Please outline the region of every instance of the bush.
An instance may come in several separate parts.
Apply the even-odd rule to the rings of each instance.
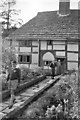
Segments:
[[[22,65],[21,67],[20,65],[21,73],[21,79],[24,80],[31,79],[32,78],[36,78],[38,76],[43,74],[43,69],[41,67],[37,67],[32,69],[28,68],[27,67]]]
[[[34,109],[30,109],[26,111],[25,111],[23,116],[25,117],[23,118],[38,118],[36,117],[40,116],[40,110],[37,108],[32,108]]]
[[[21,80],[25,80],[27,78],[28,74],[29,72],[30,74],[30,72],[29,68],[23,67],[19,68],[21,69]]]

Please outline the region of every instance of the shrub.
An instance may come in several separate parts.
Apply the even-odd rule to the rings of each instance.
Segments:
[[[22,65],[20,66],[21,72],[21,79],[24,80],[30,79],[31,81],[31,78],[35,78],[40,75],[44,74],[43,71],[44,70],[40,67],[36,67],[32,69],[33,68],[29,69],[31,68],[27,68],[27,66]]]
[[[21,71],[21,80],[25,80],[27,78],[28,74],[29,72],[30,74],[30,72],[29,68],[22,67],[21,69],[20,67]]]
[[[8,87],[6,81],[6,74],[0,74],[0,85],[2,85],[2,90],[4,90],[8,89]]]
[[[32,108],[34,109],[29,109],[26,111],[25,111],[23,116],[25,117],[23,118],[35,118],[39,116],[40,116],[40,110],[37,108]]]

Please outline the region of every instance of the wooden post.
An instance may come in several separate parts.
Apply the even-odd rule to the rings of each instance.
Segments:
[[[1,23],[0,25],[0,72],[1,74],[2,66],[2,38],[1,33],[2,35]],[[0,80],[0,91],[2,91],[2,80]],[[0,102],[2,102],[2,95],[0,93]]]
[[[38,67],[40,64],[39,56],[41,55],[39,55],[40,53],[39,54],[40,48],[40,44],[39,46],[40,43],[38,38]]]

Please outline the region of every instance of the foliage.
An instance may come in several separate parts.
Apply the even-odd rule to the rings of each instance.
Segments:
[[[20,26],[22,23],[22,19],[16,19],[16,17],[14,16],[19,15],[20,10],[16,10],[14,7],[15,3],[16,5],[16,0],[1,0],[1,6],[0,6],[2,9],[1,14],[0,15],[3,21],[2,22],[3,28],[9,29],[10,28],[13,26],[16,27],[18,23]]]
[[[8,88],[6,82],[6,74],[0,74],[0,84],[2,87],[1,91],[4,90],[6,90]]]
[[[36,78],[36,77],[41,75],[44,74],[43,71],[43,69],[39,67],[33,69],[27,68],[27,67],[22,65],[21,67],[20,65],[21,73],[21,79],[24,80],[31,79],[32,78]]]
[[[30,73],[30,72],[29,68],[21,66],[20,68],[21,70],[21,80],[24,80],[28,78],[28,73]],[[32,77],[31,75],[30,77]]]
[[[37,68],[37,72],[36,70],[32,70],[28,68],[27,67],[22,65],[21,67],[20,65],[21,73],[21,83],[32,81],[34,78],[34,81],[37,77],[38,76],[42,75],[43,71],[42,73],[40,68]],[[6,73],[4,75],[2,72],[0,80],[1,79],[2,80],[2,84],[3,90],[7,89],[7,84],[5,84],[6,80]],[[3,69],[3,72],[7,72],[5,71],[7,70]],[[8,65],[7,63],[6,67]]]
[[[77,73],[73,72],[75,73],[71,72],[73,73],[68,75],[63,76],[59,82],[55,84],[56,85],[43,94],[43,96],[29,106],[25,111],[22,116],[24,117],[25,116],[26,118],[27,114],[25,113],[27,113],[29,109],[33,111],[34,115],[33,117],[34,119],[36,117],[35,113],[36,115],[34,108],[37,109],[38,109],[39,113],[37,117],[39,118],[42,117],[52,117],[53,115],[52,106],[56,105],[54,106],[56,107],[60,104],[64,105],[62,104],[62,100],[67,100],[66,102],[64,101],[65,104],[67,104],[67,108],[65,112],[65,108],[63,113],[60,113],[60,116],[64,115],[63,116],[64,118],[67,117],[71,120],[75,120],[74,119],[78,120],[79,116],[78,115],[78,102],[77,89],[78,91],[77,86],[78,88],[77,83],[77,77],[78,79]],[[31,115],[32,117],[32,114]]]
[[[6,66],[4,67],[9,66],[10,66],[11,61],[16,60],[15,49],[14,48],[10,48],[8,47],[7,49],[3,48],[2,61],[2,63]]]
[[[3,29],[2,36],[3,39],[13,32],[18,28],[14,26],[14,27],[9,28],[9,30],[5,29]]]

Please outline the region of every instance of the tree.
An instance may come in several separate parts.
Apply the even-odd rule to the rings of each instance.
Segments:
[[[10,66],[11,61],[16,60],[16,56],[15,53],[16,51],[14,47],[10,47],[6,48],[2,47],[2,63],[4,66],[8,66],[6,65]]]
[[[21,25],[23,21],[21,20],[23,19],[19,19],[15,20],[15,16],[18,15],[19,15],[20,10],[16,10],[13,6],[16,4],[16,0],[1,0],[1,6],[0,6],[2,9],[1,10],[1,14],[0,15],[2,19],[2,23],[3,29],[7,29],[8,30],[13,27],[17,27],[17,25]]]

